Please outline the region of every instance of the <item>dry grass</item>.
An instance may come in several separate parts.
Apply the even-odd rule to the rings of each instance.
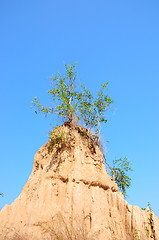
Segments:
[[[4,228],[2,234],[0,234],[0,240],[32,240],[30,239],[39,240],[91,240],[93,239],[88,236],[88,231],[86,228],[85,220],[83,218],[83,222],[81,222],[80,218],[74,219],[74,221],[66,219],[60,214],[56,214],[55,216],[50,219],[50,221],[41,221],[37,223],[32,226],[33,230],[34,231],[34,226],[38,234],[38,238],[34,236],[34,232],[33,231],[32,237],[30,234],[30,236],[25,233],[22,234],[22,232],[18,233],[16,228]]]
[[[25,236],[18,233],[17,234],[17,230],[14,228],[5,227],[5,229],[4,227],[1,235],[0,233],[0,240],[29,240],[29,239],[25,234]]]
[[[88,238],[88,232],[84,223],[83,221],[83,224],[79,224],[81,223],[77,221],[74,221],[74,223],[71,221],[66,221],[62,215],[58,214],[55,216],[51,218],[53,219],[49,222],[39,222],[35,225],[39,227],[43,237],[45,237],[41,239],[50,240],[90,240],[90,238]]]

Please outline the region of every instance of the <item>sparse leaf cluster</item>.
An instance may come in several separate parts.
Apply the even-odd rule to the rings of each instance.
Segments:
[[[123,193],[124,197],[126,197],[126,189],[131,187],[131,178],[126,174],[130,171],[132,171],[131,164],[126,157],[123,159],[121,158],[113,161],[113,168],[111,168],[111,172],[110,173],[112,177],[113,177],[121,192]]]

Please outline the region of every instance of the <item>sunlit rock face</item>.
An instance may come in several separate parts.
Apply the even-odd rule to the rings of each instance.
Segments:
[[[91,135],[88,130],[80,127],[71,125],[67,123],[55,129],[52,135],[52,139],[39,149],[34,158],[33,170],[19,197],[9,206],[5,206],[0,212],[0,240],[83,240],[138,240],[159,239],[159,219],[149,209],[143,210],[136,206],[129,205],[118,190],[117,186],[107,173],[103,161],[103,156],[100,145],[95,137]]]

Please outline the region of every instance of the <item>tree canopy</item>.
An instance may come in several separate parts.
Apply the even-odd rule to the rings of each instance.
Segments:
[[[45,114],[57,114],[63,117],[65,121],[73,122],[74,118],[82,121],[86,127],[95,129],[96,133],[99,132],[100,127],[100,123],[106,123],[107,119],[105,115],[106,110],[109,108],[113,101],[106,93],[108,82],[101,85],[99,90],[95,97],[94,96],[89,89],[87,89],[83,84],[79,84],[80,82],[77,77],[76,64],[71,64],[69,65],[65,64],[65,73],[64,75],[60,73],[54,74],[51,78],[52,84],[52,88],[48,92],[51,96],[52,101],[52,105],[53,106],[49,107],[45,105],[41,105],[37,97],[34,98],[33,105],[37,107],[36,113],[41,112]]]

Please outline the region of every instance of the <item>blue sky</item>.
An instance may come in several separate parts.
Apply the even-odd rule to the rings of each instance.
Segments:
[[[108,93],[115,102],[108,114],[109,121],[102,129],[102,138],[107,154],[107,159],[110,163],[115,158],[126,157],[132,162],[134,170],[131,174],[132,179],[132,186],[128,192],[127,202],[144,208],[149,200],[156,214],[159,216],[159,192],[158,188],[159,176],[158,172],[159,166],[159,156],[158,152],[159,146],[159,110],[158,106],[159,100],[159,13],[159,2],[144,0],[123,0],[119,1],[97,0],[39,0],[17,1],[5,0],[0,2],[0,67],[1,89],[0,99],[1,105],[1,116],[0,120],[1,134],[0,142],[1,152],[1,158],[0,191],[4,192],[5,196],[0,198],[0,209],[6,204],[11,204],[19,195],[31,172],[34,154],[48,139],[48,132],[55,123],[54,119],[44,117],[40,115],[35,115],[30,103],[36,95],[43,103],[50,103],[47,92],[50,87],[49,76],[58,71],[63,71],[63,65],[67,63],[78,62],[78,69],[79,77],[85,85],[95,91],[100,84],[109,81]]]

